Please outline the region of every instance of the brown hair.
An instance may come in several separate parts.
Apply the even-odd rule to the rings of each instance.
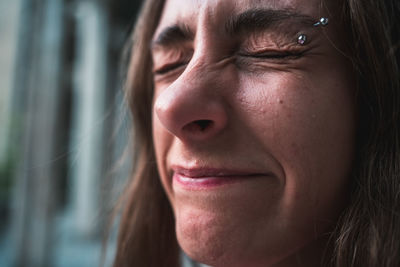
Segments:
[[[400,266],[400,136],[399,127],[400,103],[399,52],[400,3],[396,0],[345,0],[343,8],[345,23],[350,28],[349,52],[355,72],[358,76],[358,95],[359,117],[357,155],[353,173],[350,204],[343,214],[332,237],[335,243],[335,250],[332,256],[332,266],[344,267],[351,266]],[[122,215],[119,233],[117,252],[114,267],[133,266],[179,266],[179,247],[176,240],[173,213],[158,177],[153,149],[151,123],[153,86],[152,63],[149,45],[160,18],[164,3],[162,0],[146,0],[132,37],[127,47],[130,52],[126,83],[126,96],[133,114],[135,146],[134,172],[131,180],[122,198]]]
[[[354,169],[351,202],[338,225],[336,233],[336,251],[335,255],[336,266],[400,266],[400,136],[399,119],[400,111],[399,44],[400,3],[396,0],[348,0],[346,10],[348,23],[352,31],[351,56],[354,68],[358,75],[359,117],[357,159]]]
[[[174,220],[172,211],[159,179],[156,167],[152,141],[151,120],[151,107],[153,90],[152,63],[149,44],[156,28],[162,11],[164,1],[155,0],[145,2],[131,39],[127,45],[128,49],[125,58],[129,58],[129,66],[127,70],[126,85],[126,98],[132,111],[134,124],[135,151],[134,164],[134,174],[121,199],[122,209],[121,225],[119,231],[118,246],[114,266],[135,266],[164,267],[179,266],[179,249],[175,235]]]

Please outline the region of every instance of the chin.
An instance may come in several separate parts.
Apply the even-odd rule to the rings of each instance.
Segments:
[[[275,253],[264,253],[267,251],[273,252],[265,246],[254,247],[250,232],[254,232],[254,228],[250,229],[240,221],[236,221],[213,212],[190,209],[177,212],[176,230],[178,242],[183,251],[192,259],[196,261],[210,266],[217,267],[229,266],[230,267],[259,267],[271,266],[280,259],[272,257]]]
[[[178,210],[176,216],[176,231],[179,244],[183,251],[191,258],[196,261],[212,266],[230,266],[231,251],[233,245],[231,240],[234,233],[231,233],[231,226],[227,225],[226,224],[221,217],[212,213],[194,209],[184,209]]]

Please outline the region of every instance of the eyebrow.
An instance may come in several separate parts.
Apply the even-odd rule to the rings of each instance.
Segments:
[[[180,42],[182,42],[195,39],[194,38],[194,33],[193,33],[188,25],[183,23],[179,23],[169,26],[162,30],[160,34],[158,34],[157,38],[152,41],[151,44],[151,48],[172,46]]]
[[[242,32],[253,32],[257,30],[265,30],[273,26],[276,26],[290,20],[293,20],[300,25],[311,27],[316,21],[313,17],[303,14],[302,14],[290,9],[266,9],[258,8],[247,10],[242,13],[233,16],[228,19],[225,25],[225,30],[229,35],[233,35],[238,34]]]
[[[292,20],[301,25],[310,27],[316,22],[315,18],[304,14],[302,14],[290,9],[277,9],[255,8],[253,9],[249,9],[241,13],[233,15],[226,20],[225,27],[225,32],[231,36],[245,32],[253,32],[259,30],[265,30],[273,26],[279,25],[287,21]],[[193,40],[195,34],[186,23],[178,23],[167,27],[161,31],[155,39],[151,43],[151,48],[174,46],[179,43]]]

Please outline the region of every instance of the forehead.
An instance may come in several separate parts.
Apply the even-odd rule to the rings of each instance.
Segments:
[[[323,15],[327,15],[327,11],[332,12],[332,7],[325,6],[332,1],[324,0],[239,0],[167,0],[163,12],[156,34],[159,32],[161,27],[181,22],[194,27],[201,23],[204,23],[208,25],[217,25],[224,22],[229,16],[243,12],[249,9],[259,8],[283,10],[289,10],[312,17],[318,18]]]

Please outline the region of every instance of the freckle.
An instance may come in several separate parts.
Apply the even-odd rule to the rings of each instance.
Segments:
[[[279,99],[278,98],[278,103],[283,104],[283,100]]]

